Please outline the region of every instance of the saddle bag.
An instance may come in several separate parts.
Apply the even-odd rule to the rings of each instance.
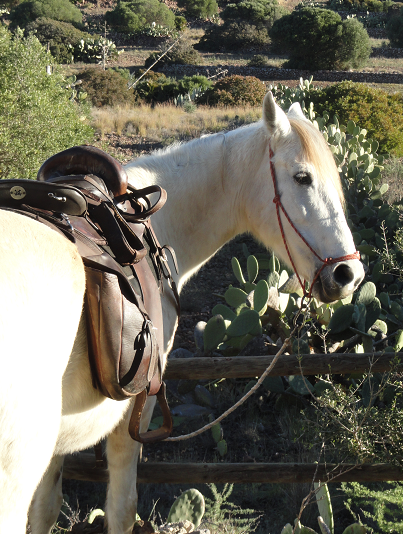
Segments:
[[[172,431],[172,422],[161,377],[162,369],[163,333],[161,300],[162,276],[174,283],[166,266],[165,247],[160,246],[152,230],[149,217],[165,204],[166,192],[156,185],[138,191],[129,186],[126,173],[119,163],[99,149],[84,146],[72,148],[54,156],[44,163],[38,173],[38,181],[24,180],[0,180],[0,207],[17,211],[34,218],[58,230],[75,243],[84,263],[86,278],[85,309],[89,355],[94,387],[98,388],[104,395],[115,400],[122,400],[138,395],[129,429],[133,438],[143,442],[164,439]],[[139,426],[141,413],[147,394],[157,394],[164,416],[163,426],[157,431],[140,435]],[[152,193],[158,193],[157,201],[153,205],[149,198]],[[177,303],[178,297],[175,285],[171,283]]]

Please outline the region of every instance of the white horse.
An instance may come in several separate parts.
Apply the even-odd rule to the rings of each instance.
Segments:
[[[64,455],[90,447],[107,436],[107,453],[110,478],[107,495],[106,516],[109,534],[131,534],[136,512],[136,466],[141,446],[130,438],[127,428],[132,404],[131,400],[118,402],[104,397],[92,385],[82,307],[85,285],[83,265],[74,245],[46,226],[20,215],[0,210],[0,281],[2,305],[0,311],[0,534],[25,534],[28,513],[32,534],[47,534],[57,518],[61,503],[61,471]],[[292,105],[287,117],[268,92],[264,102],[262,121],[227,133],[208,136],[140,158],[126,166],[130,183],[138,188],[157,183],[167,190],[168,200],[164,208],[153,216],[153,226],[160,243],[173,245],[178,259],[179,275],[176,280],[179,289],[225,243],[240,233],[249,232],[283,259],[288,261],[277,218],[270,168],[269,142],[274,154],[273,158],[281,199],[291,219],[304,238],[321,258],[340,257],[354,253],[355,246],[344,216],[341,186],[332,155],[320,133],[304,118],[298,105]],[[324,302],[351,294],[363,278],[363,267],[356,258],[325,266],[315,284],[314,294]],[[311,282],[321,263],[284,218],[284,230],[294,263],[301,277]],[[177,321],[174,299],[167,290],[163,299],[165,358],[172,344]],[[142,431],[146,430],[154,407],[151,399],[143,416]]]

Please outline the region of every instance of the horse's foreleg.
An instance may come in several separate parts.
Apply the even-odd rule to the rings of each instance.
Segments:
[[[35,493],[29,512],[29,520],[32,534],[48,534],[56,521],[59,514],[63,498],[62,489],[62,469],[64,456],[54,456]]]
[[[29,391],[29,386],[33,391],[33,395],[25,397],[18,391],[22,399],[16,394],[14,399],[9,394],[7,409],[0,410],[0,419],[2,419],[2,433],[0,441],[0,534],[25,534],[29,508],[36,489],[51,460],[57,437],[60,424],[61,400],[61,391],[49,384],[47,389],[40,383],[40,379],[33,372],[27,373],[28,378],[31,382],[22,384],[21,391]],[[44,530],[35,532],[45,534]]]
[[[141,444],[131,439],[128,430],[128,424],[131,413],[131,408],[126,417],[108,437],[107,442],[107,452],[109,475],[109,484],[107,493],[106,512],[106,519],[108,527],[108,534],[131,534],[137,511],[137,464],[139,455],[141,451]],[[147,430],[155,404],[155,397],[149,397],[142,415],[140,428],[143,433]]]

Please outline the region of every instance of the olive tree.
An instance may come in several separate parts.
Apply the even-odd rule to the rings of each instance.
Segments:
[[[71,99],[63,77],[55,71],[52,75],[47,74],[47,66],[52,62],[52,57],[34,36],[24,39],[18,35],[14,37],[6,28],[0,26],[0,70],[2,74],[0,78],[0,178],[34,178],[42,162],[55,153],[77,144],[92,141],[93,135],[85,110]]]

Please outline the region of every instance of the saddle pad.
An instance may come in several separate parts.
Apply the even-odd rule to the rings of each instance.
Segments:
[[[0,205],[6,207],[19,209],[23,204],[44,210],[51,211],[57,213],[64,213],[68,215],[81,216],[87,211],[87,202],[83,194],[76,188],[64,185],[53,184],[31,180],[20,180],[6,179],[0,181]]]

